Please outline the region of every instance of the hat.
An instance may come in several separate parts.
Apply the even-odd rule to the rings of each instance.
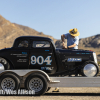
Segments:
[[[70,29],[69,32],[72,36],[79,36],[81,34],[79,33],[77,28],[73,28],[75,29]]]

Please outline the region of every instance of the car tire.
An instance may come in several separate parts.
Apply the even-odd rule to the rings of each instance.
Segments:
[[[90,77],[94,77],[97,76],[98,72],[99,72],[99,68],[98,68],[97,64],[92,61],[87,61],[87,63],[86,61],[82,67],[81,72],[82,76]]]
[[[28,76],[25,81],[25,86],[27,90],[34,90],[35,94],[32,95],[36,96],[43,95],[46,91],[48,87],[48,83],[47,80],[43,75],[39,74],[33,74],[29,76]]]
[[[20,80],[16,75],[9,73],[5,74],[3,74],[0,78],[0,90],[1,88],[4,92],[5,91],[9,89],[12,90],[16,90],[17,91],[19,89],[20,85]]]
[[[0,57],[0,70],[6,70],[10,69],[10,64],[6,61],[8,60],[4,60],[6,59]]]

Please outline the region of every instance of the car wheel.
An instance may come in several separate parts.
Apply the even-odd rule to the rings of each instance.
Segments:
[[[41,95],[45,93],[48,87],[48,83],[47,80],[43,75],[39,74],[33,74],[28,77],[27,78],[25,82],[25,86],[27,90],[32,90],[36,93],[32,95]]]
[[[10,90],[18,90],[20,86],[20,80],[19,79],[16,75],[9,73],[2,75],[0,79],[0,87],[3,91]]]
[[[98,72],[99,72],[99,68],[98,67],[94,62],[90,61],[91,62],[87,62],[82,66],[81,73],[82,71],[82,76],[91,77],[97,76]]]
[[[10,69],[10,65],[4,58],[0,58],[0,70],[6,70]]]

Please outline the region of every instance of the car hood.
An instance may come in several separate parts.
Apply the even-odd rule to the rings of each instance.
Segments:
[[[56,52],[63,53],[78,53],[76,54],[80,53],[78,54],[82,53],[80,54],[85,53],[83,54],[88,53],[92,53],[94,52],[90,50],[86,50],[76,49],[66,49],[56,48]]]

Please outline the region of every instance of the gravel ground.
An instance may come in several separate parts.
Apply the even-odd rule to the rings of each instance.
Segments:
[[[55,92],[55,93],[51,91],[55,89],[53,88],[51,88],[50,91],[49,91],[42,96],[35,96],[37,97],[33,96],[0,96],[0,100],[100,100],[100,88],[59,88],[60,90],[60,92]]]

